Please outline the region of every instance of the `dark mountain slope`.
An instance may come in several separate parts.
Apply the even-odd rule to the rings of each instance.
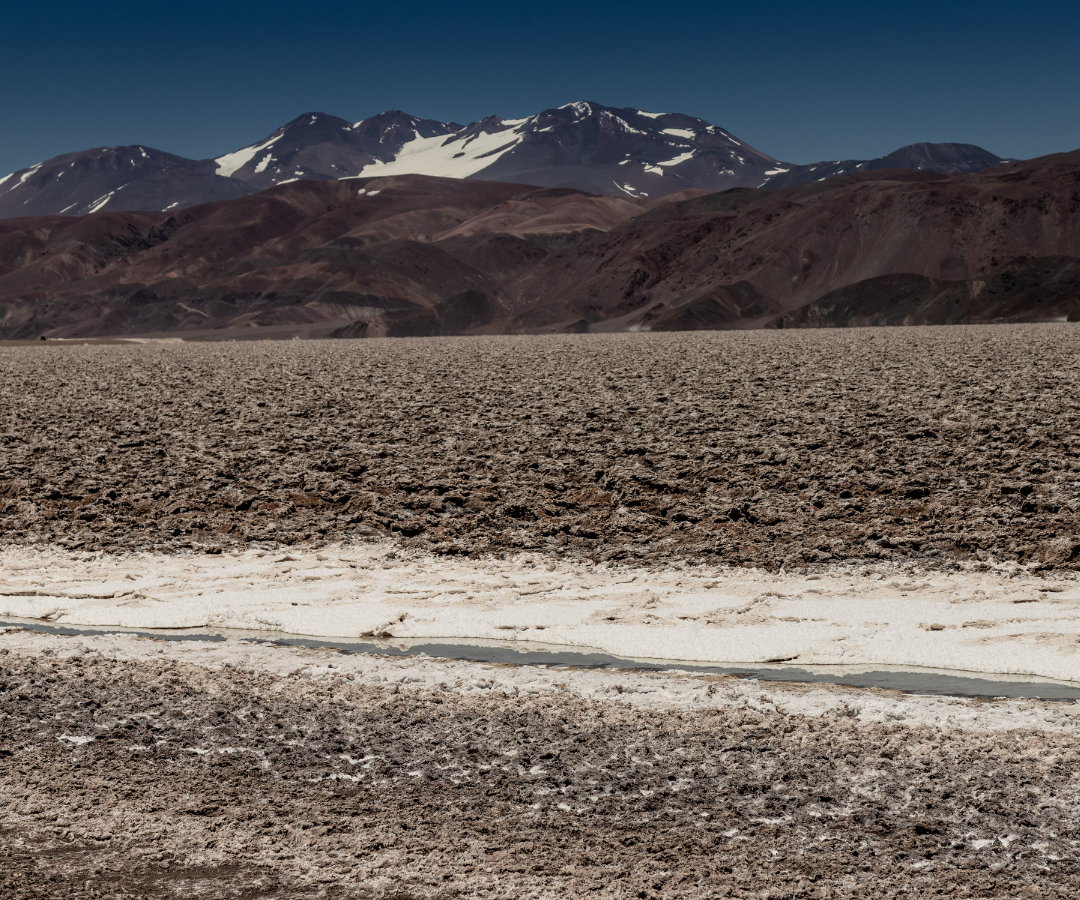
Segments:
[[[886,274],[913,274],[940,280],[974,279],[1018,256],[1080,256],[1080,155],[1079,151],[1022,163],[1006,164],[976,175],[945,175],[900,171],[870,172],[782,190],[734,190],[658,207],[591,240],[587,253],[566,250],[514,284],[522,309],[507,327],[511,330],[581,328],[582,319],[590,329],[689,327],[678,310],[695,303],[699,311],[690,320],[711,321],[725,309],[727,327],[755,326],[811,302],[841,287]]]
[[[978,278],[958,281],[944,281],[911,274],[884,275],[840,288],[772,323],[774,327],[829,327],[956,324],[1018,321],[1075,321],[1080,310],[1080,257],[1018,257]]]
[[[762,186],[775,188],[795,186],[851,173],[897,169],[935,172],[945,174],[972,173],[984,170],[1007,161],[975,145],[954,143],[915,143],[876,159],[832,161],[793,167],[770,177]]]
[[[615,220],[641,208],[627,201],[509,184],[401,176],[380,179],[291,183],[231,202],[203,205],[169,214],[102,213],[78,219],[58,217],[0,221],[0,255],[10,263],[0,273],[0,337],[96,335],[317,322],[371,320],[371,333],[388,333],[393,322],[471,291],[490,298],[482,324],[509,314],[501,302],[501,280],[485,269],[514,268],[505,247],[483,248],[482,237],[459,233],[444,246],[438,240],[473,219],[507,207],[514,208],[519,225],[529,215],[538,220],[541,236],[535,244],[525,242],[527,259],[549,255],[544,244],[596,228],[598,203],[616,206]]]
[[[0,180],[0,218],[62,214],[76,216],[104,210],[162,210],[239,197],[253,193],[256,189],[240,181],[218,175],[213,161],[195,161],[142,146],[100,148],[59,156]]]

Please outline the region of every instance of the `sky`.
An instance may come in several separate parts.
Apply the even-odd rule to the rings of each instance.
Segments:
[[[0,175],[65,152],[105,145],[142,144],[193,158],[208,158],[248,145],[304,112],[319,111],[355,120],[392,108],[424,117],[466,123],[492,114],[515,119],[575,100],[698,116],[786,162],[873,158],[919,140],[975,143],[1005,157],[1026,158],[1080,147],[1080,3],[1072,2],[818,2],[636,2],[425,2],[310,2],[306,4],[188,0],[183,4],[42,1],[8,8],[0,20],[4,49],[0,58]]]

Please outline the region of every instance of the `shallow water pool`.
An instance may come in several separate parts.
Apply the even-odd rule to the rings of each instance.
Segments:
[[[284,646],[334,649],[346,654],[361,653],[394,657],[420,656],[507,665],[631,670],[649,672],[683,672],[697,674],[721,674],[770,682],[818,683],[895,690],[913,694],[1062,701],[1080,701],[1080,684],[1021,676],[991,676],[943,670],[923,670],[821,666],[808,667],[754,663],[700,664],[690,661],[622,658],[599,652],[541,644],[416,640],[374,640],[317,638],[268,632],[130,629],[119,627],[80,627],[53,625],[35,620],[0,620],[0,628],[16,628],[36,632],[67,635],[129,634],[160,640],[221,642],[232,639]]]

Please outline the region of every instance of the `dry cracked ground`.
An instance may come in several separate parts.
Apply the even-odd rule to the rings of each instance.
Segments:
[[[0,352],[0,539],[94,549],[216,547],[255,541],[293,542],[392,534],[437,552],[478,554],[526,549],[647,563],[681,557],[775,568],[886,558],[944,565],[956,560],[995,560],[1058,568],[1080,568],[1080,329],[1066,325],[837,330],[261,343],[88,345],[9,347]]]

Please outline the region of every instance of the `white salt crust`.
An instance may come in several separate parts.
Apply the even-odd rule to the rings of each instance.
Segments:
[[[464,560],[404,550],[389,543],[336,544],[317,550],[251,550],[223,555],[140,553],[110,555],[24,547],[0,548],[0,617],[32,618],[58,624],[163,629],[214,628],[341,638],[454,639],[551,644],[631,658],[757,664],[780,659],[800,666],[864,666],[941,669],[1080,682],[1080,582],[1073,577],[1037,578],[1015,567],[953,573],[839,568],[821,576],[678,564],[663,569],[575,562],[529,553],[506,559]]]

